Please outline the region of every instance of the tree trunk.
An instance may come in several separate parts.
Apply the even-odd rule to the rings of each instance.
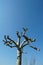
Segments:
[[[17,65],[21,65],[22,59],[22,54],[21,50],[17,50]]]

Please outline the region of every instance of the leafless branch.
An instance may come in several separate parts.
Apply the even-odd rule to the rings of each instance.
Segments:
[[[5,45],[8,46],[11,48],[15,47],[17,46],[13,46],[9,44]]]
[[[4,42],[4,44],[11,44],[14,43],[17,47],[17,43],[14,41],[8,36],[7,35],[5,40],[3,40]],[[5,38],[5,37],[4,36],[4,38]]]
[[[22,45],[24,45],[26,42],[25,38],[21,44]]]
[[[16,31],[17,37],[20,38],[22,37],[20,36],[18,31]]]
[[[30,47],[38,51],[40,51],[40,49],[36,47],[28,45],[30,46]]]
[[[22,44],[22,48],[30,44],[27,43],[23,45]]]
[[[28,36],[23,35],[23,37],[24,37],[26,41],[31,42],[35,42],[36,40],[37,39],[33,39],[26,37]]]
[[[28,29],[29,28],[24,28],[23,26],[23,33],[21,34],[25,35]]]

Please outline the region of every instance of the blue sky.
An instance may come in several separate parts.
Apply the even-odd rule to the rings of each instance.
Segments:
[[[16,53],[17,49],[16,48],[10,49],[12,48],[7,47],[4,45],[2,39],[3,41],[4,37],[5,34],[10,36],[11,37],[13,38],[11,39],[17,40],[16,32],[17,30],[21,32],[22,31],[22,27],[27,27],[29,29],[27,35],[32,38],[36,38],[37,39],[35,43],[31,44],[34,45],[39,48],[40,48],[40,52],[38,52],[34,50],[29,47],[25,47],[24,52],[27,51],[25,52],[29,51],[28,52],[27,56],[26,54],[23,54],[23,59],[24,65],[26,64],[25,61],[26,58],[28,61],[28,65],[30,64],[31,57],[33,57],[34,56],[36,60],[36,65],[43,65],[43,57],[42,59],[43,55],[43,0],[0,0],[0,65],[15,65],[16,64],[16,60],[17,52]]]

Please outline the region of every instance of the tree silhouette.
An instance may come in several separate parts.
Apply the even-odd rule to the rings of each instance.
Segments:
[[[26,36],[26,31],[27,33],[28,29],[23,27],[23,33],[22,31],[20,35],[18,31],[16,31],[16,34],[18,38],[18,42],[15,41],[11,39],[8,35],[4,35],[4,40],[3,41],[5,45],[11,47],[9,48],[13,48],[16,47],[17,49],[17,65],[21,65],[22,63],[21,64],[22,60],[22,57],[23,49],[25,46],[29,46],[34,49],[39,51],[41,49],[39,49],[35,47],[30,45],[31,42],[35,42],[36,40],[37,39],[32,39]],[[22,36],[23,39],[24,37],[23,42],[20,42]]]

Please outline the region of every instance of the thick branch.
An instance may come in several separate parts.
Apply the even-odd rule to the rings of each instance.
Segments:
[[[18,39],[17,45],[20,46],[20,40],[21,36],[20,36],[18,31],[16,31],[16,32]]]
[[[27,43],[23,45],[22,44],[22,48],[30,44]]]
[[[24,41],[20,44],[20,48],[24,47],[22,46],[28,41],[24,40],[22,40]]]

